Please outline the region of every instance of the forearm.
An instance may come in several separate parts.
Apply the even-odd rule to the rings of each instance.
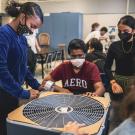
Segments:
[[[54,85],[54,91],[56,92],[60,92],[71,93],[70,90],[69,90],[65,88],[63,88],[57,85]]]
[[[105,92],[105,88],[103,87],[101,88],[97,88],[95,92],[98,96],[103,96]]]
[[[95,92],[94,93],[99,96],[103,96],[105,92],[105,89],[102,82],[96,82],[98,83],[94,84]]]

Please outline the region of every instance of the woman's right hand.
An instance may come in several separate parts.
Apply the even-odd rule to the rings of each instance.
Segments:
[[[123,93],[123,90],[121,86],[116,82],[114,83],[111,84],[111,85],[113,93],[118,94]]]

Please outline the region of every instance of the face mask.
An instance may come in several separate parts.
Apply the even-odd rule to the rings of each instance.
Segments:
[[[132,33],[125,32],[123,33],[119,32],[118,35],[120,39],[126,42],[130,40],[132,37],[133,36]]]
[[[33,33],[28,27],[25,23],[25,25],[22,25],[20,22],[17,28],[17,32],[19,35],[26,34],[33,34]]]
[[[72,65],[78,68],[82,66],[85,61],[85,59],[72,59],[70,60],[72,64]]]

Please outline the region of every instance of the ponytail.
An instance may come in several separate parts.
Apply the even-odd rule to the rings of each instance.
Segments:
[[[6,13],[10,16],[13,17],[17,17],[20,13],[20,9],[22,5],[23,4],[18,3],[14,1],[10,1],[9,3],[8,1],[7,7],[5,9]]]
[[[14,1],[10,1],[10,3],[8,3],[7,7],[5,9],[6,12],[9,16],[14,17],[18,17],[20,13],[24,13],[24,14],[32,16],[30,15],[37,15],[40,19],[43,24],[43,14],[41,9],[39,5],[33,2],[28,2],[21,4]]]

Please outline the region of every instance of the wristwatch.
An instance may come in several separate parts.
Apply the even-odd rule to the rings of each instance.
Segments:
[[[44,89],[45,87],[45,90],[49,91],[53,91],[54,89],[54,85],[56,84],[52,81],[47,81],[45,84]]]

